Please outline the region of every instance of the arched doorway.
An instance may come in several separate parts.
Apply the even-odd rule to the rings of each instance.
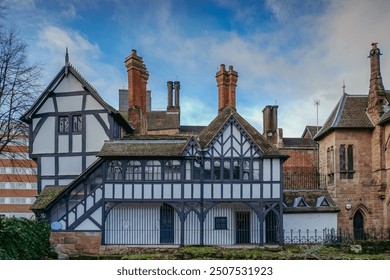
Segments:
[[[362,240],[364,237],[364,218],[363,214],[359,209],[355,214],[353,218],[354,240]]]

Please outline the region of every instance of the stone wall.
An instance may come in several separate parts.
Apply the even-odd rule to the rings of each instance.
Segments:
[[[86,254],[95,255],[99,254],[101,243],[101,232],[72,232],[56,231],[52,231],[50,236],[50,240],[56,252],[59,254],[59,258],[66,258],[70,255]]]

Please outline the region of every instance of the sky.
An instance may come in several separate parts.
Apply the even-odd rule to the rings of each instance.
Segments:
[[[127,88],[127,76],[124,61],[134,48],[142,58],[149,72],[148,89],[152,91],[152,109],[164,109],[167,105],[167,81],[180,81],[181,125],[207,125],[214,119],[218,112],[217,97],[218,93],[215,75],[221,64],[232,65],[239,75],[236,93],[237,111],[262,133],[262,111],[266,105],[278,105],[278,127],[283,129],[284,137],[301,137],[306,125],[322,125],[343,94],[343,83],[348,94],[368,94],[370,66],[368,56],[372,42],[377,42],[381,52],[381,71],[385,87],[390,78],[390,1],[382,0],[179,0],[2,0],[8,22],[19,30],[20,37],[28,44],[28,58],[30,62],[42,65],[43,74],[41,84],[45,86],[52,80],[64,64],[65,48],[69,50],[70,62],[111,106],[118,108],[118,89]]]

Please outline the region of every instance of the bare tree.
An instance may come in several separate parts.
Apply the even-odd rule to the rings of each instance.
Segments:
[[[27,57],[27,46],[21,38],[15,28],[6,28],[3,23],[4,15],[2,15],[0,26],[0,154],[4,155],[8,145],[13,143],[17,145],[21,135],[26,135],[27,126],[20,120],[21,115],[27,111],[34,101],[40,88],[38,83],[41,77],[41,73],[39,65],[35,64],[29,64]],[[2,11],[0,8],[0,15]]]

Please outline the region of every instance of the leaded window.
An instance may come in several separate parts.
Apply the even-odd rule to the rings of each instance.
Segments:
[[[181,168],[180,161],[176,160],[168,160],[165,165],[164,174],[164,178],[167,180],[180,180],[181,178]]]
[[[154,160],[149,160],[151,161],[147,161],[145,165],[145,180],[161,180],[161,165],[160,161]]]
[[[80,115],[76,115],[72,116],[72,131],[75,132],[81,132],[82,130],[82,116]]]
[[[107,171],[107,180],[121,180],[122,178],[122,162],[117,160],[112,160],[108,162]]]
[[[328,183],[333,184],[334,180],[334,151],[333,146],[332,146],[327,149],[327,167]]]
[[[339,153],[340,159],[340,179],[353,179],[354,168],[353,167],[354,163],[353,162],[353,145],[340,145]]]
[[[142,166],[140,161],[134,160],[128,160],[126,166],[125,179],[128,180],[141,180],[142,178]]]
[[[68,133],[69,131],[69,117],[67,116],[60,116],[58,120],[58,128],[60,133]]]

